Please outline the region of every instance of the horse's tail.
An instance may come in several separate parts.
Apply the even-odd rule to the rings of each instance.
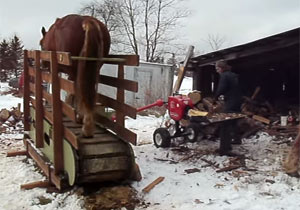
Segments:
[[[103,63],[99,61],[78,60],[78,66],[76,86],[77,103],[79,114],[83,116],[83,120],[84,126],[87,124],[91,124],[87,129],[92,131],[88,131],[84,132],[85,128],[83,128],[84,135],[89,136],[93,135],[93,128],[94,124],[93,117],[93,113],[96,100],[97,87],[99,74],[99,70]],[[97,21],[89,18],[83,21],[82,26],[85,33],[84,43],[82,49],[80,53],[80,57],[85,57],[102,58],[104,53],[104,47],[103,34],[99,25]]]

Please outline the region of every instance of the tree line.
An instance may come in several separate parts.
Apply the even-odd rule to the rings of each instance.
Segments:
[[[1,82],[3,82],[7,81],[11,78],[15,77],[19,77],[21,73],[23,68],[23,64],[22,60],[23,56],[23,49],[24,47],[21,40],[17,35],[13,35],[12,37],[8,39],[4,39],[0,40],[0,78]]]

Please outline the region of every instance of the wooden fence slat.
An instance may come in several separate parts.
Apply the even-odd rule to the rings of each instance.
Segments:
[[[119,137],[125,141],[132,143],[134,145],[136,145],[137,135],[131,131],[122,126],[115,123],[105,117],[98,114],[96,114],[95,117],[96,122],[98,123],[98,122],[103,126],[110,129],[114,132],[117,133],[118,137]]]
[[[28,131],[30,130],[29,119],[30,114],[29,99],[30,94],[29,85],[29,80],[28,57],[28,51],[26,50],[24,50],[24,98],[23,102],[24,112],[24,131]]]
[[[125,115],[130,117],[134,119],[136,119],[136,115],[137,111],[136,108],[130,106],[126,104],[122,103],[104,95],[100,94],[98,94],[98,100],[101,104],[102,106],[109,107],[113,109],[123,113]]]
[[[35,63],[35,90],[36,110],[35,115],[36,124],[35,122],[36,127],[35,138],[35,146],[38,148],[42,148],[44,144],[43,135],[43,111],[42,88],[42,82],[40,66],[40,51],[35,51],[34,55]]]
[[[76,112],[74,108],[64,102],[62,102],[62,109],[63,113],[67,116],[74,122],[76,122]]]
[[[126,90],[134,92],[138,92],[138,83],[134,81],[123,79],[124,80],[117,78],[104,75],[99,75],[99,80],[101,84],[105,84],[106,85],[118,88],[122,88]]]
[[[73,81],[68,80],[61,78],[59,78],[60,82],[60,85],[61,89],[65,90],[65,91],[69,93],[67,94],[71,94],[74,95],[75,93],[75,85]]]
[[[118,109],[116,109],[116,123],[124,127],[125,125],[125,117],[124,112]],[[124,104],[125,100],[125,96],[124,89],[122,88],[118,88],[117,91],[117,101],[120,103]],[[118,65],[118,78],[120,79],[124,79],[124,65]]]
[[[72,65],[71,57],[69,52],[56,52],[56,60],[58,64],[69,66]],[[51,59],[51,53],[53,52],[49,51],[41,51],[41,59],[45,61],[49,61],[50,63]]]
[[[43,90],[43,98],[45,98],[48,103],[53,104],[52,101],[52,95],[47,92],[48,91]]]
[[[57,56],[56,52],[51,52],[50,65],[51,70],[52,86],[52,101],[55,102],[52,106],[53,126],[53,142],[54,152],[53,150],[54,156],[54,170],[55,174],[59,174],[59,173],[63,172],[64,167],[63,154],[63,131],[62,116],[62,112],[60,96],[60,86],[58,73]]]
[[[36,151],[28,140],[25,140],[26,147],[28,148],[28,153],[32,159],[34,159],[38,166],[54,185],[59,189],[63,188],[62,187],[62,179],[54,173],[53,169],[51,169],[47,163],[47,161]]]

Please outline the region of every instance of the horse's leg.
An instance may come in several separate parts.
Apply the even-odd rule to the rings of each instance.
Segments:
[[[299,176],[298,172],[299,166],[300,147],[300,146],[300,130],[297,136],[293,145],[291,149],[285,162],[284,161],[284,166],[286,173],[292,176]]]
[[[82,132],[85,137],[92,137],[94,133],[94,120],[93,111],[91,110],[88,111],[87,110],[83,117],[83,123]]]

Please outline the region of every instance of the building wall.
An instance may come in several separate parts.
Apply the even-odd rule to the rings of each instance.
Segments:
[[[139,107],[147,105],[153,103],[158,99],[162,99],[167,101],[167,97],[171,94],[173,84],[174,72],[172,66],[168,65],[152,63],[140,63],[140,66],[125,66],[124,70],[125,74],[125,79],[136,81],[138,82],[138,92],[134,93],[129,91],[125,91],[125,103],[135,107]],[[115,88],[100,84],[98,88],[98,92],[112,98],[116,98],[117,89]],[[105,64],[101,69],[100,74],[115,77],[117,77],[117,66],[113,65]]]

